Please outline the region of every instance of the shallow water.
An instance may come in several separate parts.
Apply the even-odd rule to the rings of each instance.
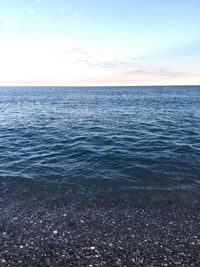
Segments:
[[[122,189],[126,188],[161,189],[183,189],[198,188],[200,184],[200,86],[183,86],[181,87],[74,87],[8,87],[0,87],[0,178],[9,179],[18,179],[19,183],[31,180],[64,184],[68,186],[75,185],[84,188],[97,188]]]

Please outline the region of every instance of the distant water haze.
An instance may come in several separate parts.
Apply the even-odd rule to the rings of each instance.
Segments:
[[[40,181],[62,184],[88,188],[123,189],[127,188],[160,189],[197,188],[200,184],[200,87],[181,86],[183,87],[76,87],[0,87],[0,178],[23,181]]]

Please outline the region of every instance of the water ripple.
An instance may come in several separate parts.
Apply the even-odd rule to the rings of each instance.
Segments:
[[[172,87],[167,89],[160,87],[104,88],[6,88],[0,87],[0,177],[21,177],[49,182],[70,184],[75,183],[94,187],[98,186],[138,188],[163,188],[167,189],[196,187],[200,185],[200,87]]]

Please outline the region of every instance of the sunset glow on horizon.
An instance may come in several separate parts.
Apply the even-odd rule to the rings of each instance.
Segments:
[[[200,84],[200,32],[199,28],[200,22],[200,2],[196,0],[187,1],[183,0],[167,1],[149,0],[117,0],[103,1],[81,0],[69,1],[59,0],[55,1],[45,0],[21,0],[17,1],[11,0],[5,1],[0,2],[0,34],[1,38],[0,47],[0,86],[19,85],[52,85],[56,86],[79,85],[163,85]]]

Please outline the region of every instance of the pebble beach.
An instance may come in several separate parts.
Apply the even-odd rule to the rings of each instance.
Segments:
[[[186,192],[182,191],[172,192],[133,191],[123,192],[91,192],[63,189],[62,195],[60,190],[51,185],[47,190],[46,185],[38,184],[21,185],[18,191],[13,189],[17,187],[14,182],[1,185],[0,204],[0,266],[19,266],[23,267],[48,266],[62,267],[77,266],[85,266],[89,267],[96,266],[147,266],[151,267],[164,266],[200,266],[200,220],[198,192]]]

